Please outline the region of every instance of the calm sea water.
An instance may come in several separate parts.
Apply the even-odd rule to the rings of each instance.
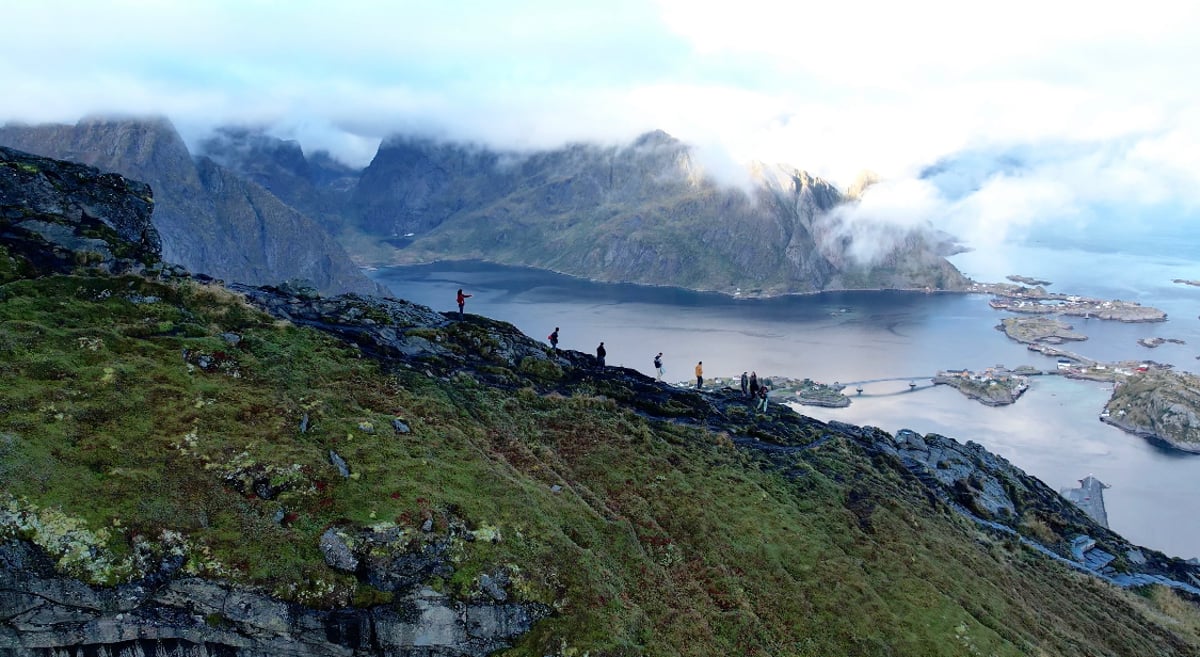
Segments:
[[[539,340],[559,326],[562,347],[591,352],[604,340],[610,362],[652,374],[652,356],[662,351],[669,381],[689,381],[699,360],[707,376],[735,376],[743,371],[844,382],[883,378],[901,380],[864,385],[864,393],[846,409],[801,408],[803,413],[822,419],[941,434],[981,443],[1058,490],[1092,473],[1113,487],[1105,494],[1111,527],[1137,543],[1185,558],[1200,555],[1200,456],[1173,454],[1097,421],[1109,393],[1108,385],[1040,377],[1014,406],[987,408],[942,386],[909,392],[909,380],[922,384],[939,369],[1031,365],[1048,370],[1054,362],[1011,341],[994,328],[1005,315],[990,308],[982,295],[881,292],[834,293],[763,300],[737,300],[719,295],[630,285],[600,284],[534,270],[477,263],[446,263],[424,266],[381,269],[371,274],[399,297],[446,310],[454,309],[457,288],[472,294],[466,311],[508,321]],[[1053,280],[1052,290],[1136,301],[1166,310],[1170,321],[1152,324],[1124,324],[1082,319],[1073,323],[1091,339],[1069,348],[1098,360],[1151,359],[1191,371],[1200,370],[1200,288],[1171,283],[1172,279],[1200,279],[1200,261],[1184,257],[1057,248],[1034,244],[955,256],[954,263],[975,280],[998,281],[1013,273]],[[1137,345],[1137,338],[1155,336],[1185,340],[1185,345],[1166,344],[1153,350]]]

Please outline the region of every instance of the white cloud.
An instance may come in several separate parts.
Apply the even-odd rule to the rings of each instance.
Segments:
[[[979,240],[992,240],[1044,221],[1096,222],[1099,206],[1139,204],[1200,208],[1200,86],[1200,4],[1153,0],[1138,3],[1024,0],[992,5],[945,0],[802,3],[744,0],[734,5],[713,0],[612,1],[604,3],[523,2],[385,3],[355,0],[340,3],[245,1],[62,0],[52,3],[12,2],[5,5],[7,31],[0,43],[0,120],[71,121],[89,113],[166,114],[193,139],[216,124],[240,121],[275,124],[274,132],[363,165],[380,139],[397,131],[414,131],[512,149],[545,148],[580,139],[616,142],[657,127],[699,146],[697,157],[707,172],[744,184],[737,162],[788,162],[846,186],[863,168],[878,172],[886,180],[864,198],[855,215],[909,226],[927,220]],[[964,197],[945,196],[918,176],[938,160],[964,163],[962,153],[1008,153],[1021,152],[1021,171],[971,171],[978,189]]]

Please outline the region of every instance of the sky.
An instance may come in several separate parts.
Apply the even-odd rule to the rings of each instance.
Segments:
[[[383,137],[413,132],[511,150],[550,148],[572,141],[623,143],[650,129],[662,129],[693,145],[706,171],[731,182],[752,161],[788,163],[847,187],[866,169],[882,178],[843,218],[908,225],[931,222],[977,247],[1040,229],[1133,230],[1200,220],[1200,2],[1035,0],[977,3],[956,0],[831,0],[826,2],[669,0],[583,2],[215,0],[0,0],[5,27],[0,43],[0,122],[73,122],[89,114],[166,115],[193,144],[218,125],[250,122],[356,165],[367,165]]]

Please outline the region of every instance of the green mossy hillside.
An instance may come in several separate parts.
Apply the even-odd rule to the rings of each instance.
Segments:
[[[135,579],[171,555],[183,556],[185,572],[239,582],[312,606],[389,604],[390,594],[326,564],[318,544],[326,529],[398,531],[412,547],[443,544],[451,569],[431,575],[426,584],[460,597],[480,597],[480,574],[505,572],[513,598],[543,603],[555,611],[510,651],[515,655],[1188,655],[1200,653],[1196,608],[1166,591],[1136,595],[1067,569],[1010,539],[985,532],[935,500],[890,457],[867,451],[845,430],[804,419],[794,444],[819,443],[772,459],[734,444],[759,430],[768,441],[767,418],[731,412],[729,423],[746,429],[744,437],[706,428],[682,402],[672,402],[676,420],[653,419],[613,380],[598,376],[561,388],[573,375],[557,364],[525,361],[504,388],[487,385],[468,371],[442,373],[368,357],[350,343],[267,316],[221,286],[131,277],[57,276],[0,284],[0,538],[21,537],[42,545],[66,572],[100,585]],[[345,477],[331,461],[331,450],[347,463]]]

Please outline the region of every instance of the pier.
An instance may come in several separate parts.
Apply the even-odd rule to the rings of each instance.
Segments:
[[[1060,490],[1060,494],[1080,508],[1097,523],[1105,528],[1109,527],[1103,496],[1103,490],[1111,487],[1089,474],[1085,479],[1079,480],[1080,486],[1076,488],[1065,488]]]

